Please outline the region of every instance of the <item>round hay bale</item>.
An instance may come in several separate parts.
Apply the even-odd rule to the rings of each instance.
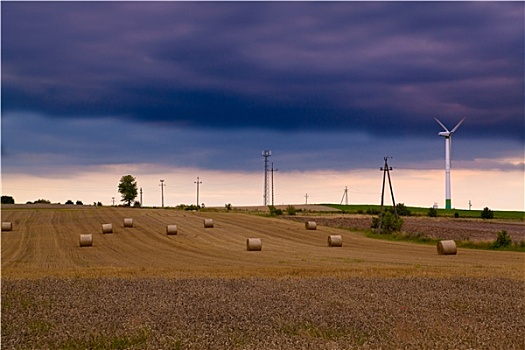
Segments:
[[[316,230],[317,227],[316,222],[312,221],[307,221],[305,224],[305,228],[308,230]]]
[[[177,225],[167,225],[166,227],[166,231],[167,235],[177,235]]]
[[[262,244],[261,239],[257,238],[248,238],[246,241],[247,251],[261,251],[262,249]]]
[[[133,219],[131,218],[125,218],[124,221],[124,227],[129,227],[129,228],[133,227]]]
[[[1,227],[1,231],[12,231],[12,222],[2,222]]]
[[[439,255],[456,255],[457,253],[457,249],[456,244],[454,240],[442,240],[444,241],[439,241],[437,245],[437,250]]]
[[[93,244],[93,238],[92,234],[80,234],[80,247],[92,246]]]
[[[113,233],[113,231],[112,224],[102,224],[102,233],[105,234]]]
[[[213,219],[204,219],[204,227],[207,228],[213,228],[214,226]]]
[[[341,247],[342,245],[342,236],[340,235],[332,235],[328,236],[328,246],[331,247]]]

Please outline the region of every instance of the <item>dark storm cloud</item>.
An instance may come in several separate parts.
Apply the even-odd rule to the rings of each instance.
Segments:
[[[524,139],[524,4],[520,2],[448,2],[438,3],[328,2],[218,2],[3,2],[2,10],[2,112],[24,111],[64,117],[114,117],[200,128],[261,128],[279,130],[363,131],[377,135],[411,135],[437,132],[432,117],[437,116],[450,126],[466,115],[470,126],[464,130],[465,135]]]

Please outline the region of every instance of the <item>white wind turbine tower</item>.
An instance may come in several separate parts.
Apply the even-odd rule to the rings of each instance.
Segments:
[[[445,137],[445,158],[446,192],[446,200],[445,209],[451,209],[451,192],[450,175],[451,159],[450,155],[451,151],[451,139],[452,135],[459,127],[463,122],[465,118],[461,119],[461,121],[450,131],[436,118],[434,118],[437,122],[445,131],[439,132],[438,135]]]

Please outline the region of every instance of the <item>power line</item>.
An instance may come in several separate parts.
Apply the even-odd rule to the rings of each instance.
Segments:
[[[381,232],[383,218],[384,206],[383,208],[384,203],[384,199],[385,179],[386,175],[388,175],[388,178],[391,195],[392,200],[396,219],[398,218],[398,216],[395,202],[391,179],[390,176],[390,171],[393,170],[392,167],[389,167],[387,161],[389,157],[384,157],[384,167],[381,167],[380,170],[383,171],[383,179],[382,186],[381,201],[380,220],[378,230],[378,234],[382,233]]]
[[[345,200],[345,205],[348,205],[348,189],[346,185],[345,188],[343,196],[341,200],[340,204],[342,204],[344,198]]]

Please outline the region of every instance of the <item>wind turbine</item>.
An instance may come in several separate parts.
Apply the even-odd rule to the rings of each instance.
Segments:
[[[439,132],[438,135],[445,137],[445,164],[446,186],[446,200],[445,209],[451,209],[451,194],[450,173],[451,161],[450,157],[451,147],[451,139],[452,135],[459,127],[463,122],[465,118],[461,119],[461,121],[450,131],[436,118],[434,118],[437,122],[445,131]]]

